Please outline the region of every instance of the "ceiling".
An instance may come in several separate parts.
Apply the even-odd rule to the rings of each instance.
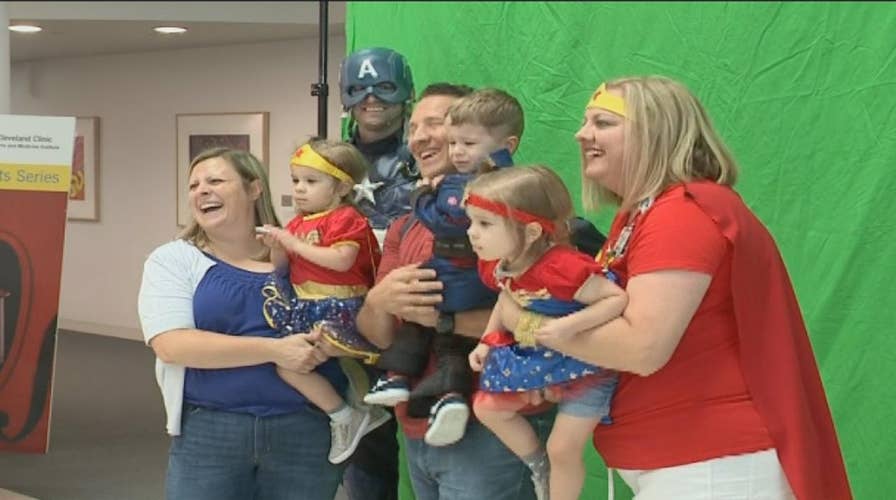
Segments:
[[[265,42],[318,36],[319,2],[7,2],[10,23],[38,24],[44,30],[34,35],[9,32],[10,62],[19,62],[54,58],[90,56],[94,55],[180,49],[229,44]],[[327,2],[329,35],[344,35],[345,2]],[[188,28],[187,33],[176,35],[159,35],[151,29],[160,25],[175,25]]]

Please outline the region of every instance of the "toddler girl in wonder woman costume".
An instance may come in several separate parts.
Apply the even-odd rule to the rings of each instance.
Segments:
[[[474,371],[481,371],[479,391],[475,394],[473,406],[476,416],[530,467],[538,499],[578,499],[584,480],[583,448],[590,440],[594,427],[607,416],[617,380],[615,372],[591,365],[536,344],[533,338],[536,332],[556,332],[571,336],[604,323],[620,315],[628,301],[625,292],[605,276],[596,261],[567,244],[566,221],[572,216],[572,203],[566,187],[554,172],[542,165],[498,170],[476,178],[467,187],[465,205],[471,224],[468,232],[473,249],[478,254],[480,276],[487,285],[501,291],[480,344],[468,357]],[[530,424],[518,412],[526,406],[525,392],[546,389],[560,399],[558,414],[545,450]]]
[[[319,329],[322,339],[354,354],[371,354],[377,350],[356,331],[355,318],[369,287],[373,285],[375,271],[380,259],[379,246],[368,221],[351,203],[354,185],[366,176],[367,164],[360,152],[348,143],[313,140],[298,149],[291,158],[290,165],[294,199],[298,214],[284,229],[267,226],[257,229],[260,238],[272,249],[271,257],[277,269],[263,292],[267,295],[264,312],[269,324],[283,334],[307,333]],[[356,408],[348,405],[326,379],[316,373],[303,374],[278,368],[279,376],[330,415],[332,440],[329,460],[337,464],[350,457],[363,435],[385,422],[390,415],[380,409],[373,415],[369,407]]]

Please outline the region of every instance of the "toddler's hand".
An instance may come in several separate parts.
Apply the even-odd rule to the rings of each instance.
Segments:
[[[256,238],[272,249],[278,246],[282,246],[278,238],[279,233],[289,233],[281,229],[268,224],[256,228]]]
[[[477,372],[481,372],[484,366],[484,364],[490,350],[490,346],[481,342],[469,355],[469,363],[472,370]]]

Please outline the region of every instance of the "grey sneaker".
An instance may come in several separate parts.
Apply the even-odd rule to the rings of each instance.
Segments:
[[[362,437],[367,433],[371,415],[369,410],[360,410],[355,408],[351,408],[351,417],[346,423],[338,423],[331,420],[330,424],[331,428],[331,446],[328,459],[331,463],[336,464],[343,462],[350,457],[357,447]]]
[[[389,421],[392,417],[390,413],[383,408],[378,406],[371,406],[368,407],[370,414],[370,421],[367,427],[365,434],[370,432]]]
[[[534,489],[537,500],[549,500],[549,474],[533,474],[531,477],[534,485]]]

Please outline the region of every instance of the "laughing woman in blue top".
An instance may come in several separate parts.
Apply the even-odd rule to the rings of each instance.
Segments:
[[[327,461],[330,434],[328,417],[278,376],[276,366],[307,373],[315,369],[341,391],[347,384],[335,360],[322,363],[327,358],[305,334],[280,338],[264,319],[262,287],[273,268],[267,248],[255,238],[254,227],[266,224],[278,225],[263,166],[254,156],[243,151],[218,148],[199,154],[190,165],[188,199],[194,221],[176,239],[155,249],[145,262],[138,302],[140,319],[145,339],[157,355],[156,372],[166,411],[168,432],[172,437],[166,482],[166,496],[169,500],[284,499],[330,500],[334,497],[342,471]]]

